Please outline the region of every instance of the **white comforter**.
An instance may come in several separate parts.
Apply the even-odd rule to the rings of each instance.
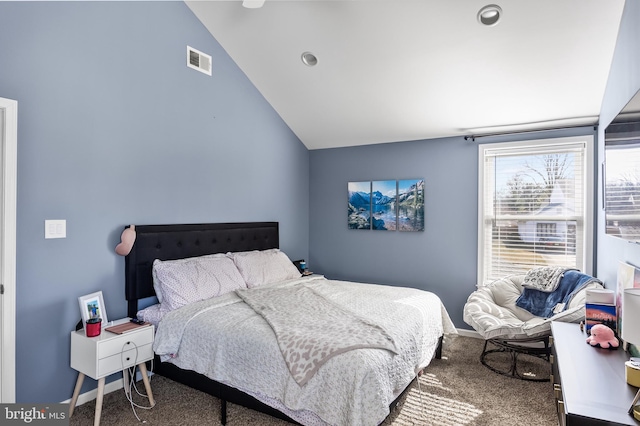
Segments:
[[[234,293],[185,306],[165,315],[159,325],[154,343],[154,351],[165,361],[171,362],[184,369],[193,370],[215,380],[236,388],[283,412],[303,425],[378,425],[389,414],[389,405],[414,377],[417,371],[425,367],[433,357],[440,336],[444,333],[457,333],[440,299],[434,294],[416,289],[327,280],[318,275],[269,285],[275,287],[308,285],[324,297],[358,316],[368,319],[386,330],[395,342],[399,355],[384,349],[358,349],[345,352],[330,358],[302,387],[295,381],[287,367],[271,327]]]

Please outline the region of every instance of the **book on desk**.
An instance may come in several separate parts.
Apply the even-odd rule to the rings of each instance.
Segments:
[[[613,330],[616,335],[618,334],[617,324],[616,306],[612,304],[596,303],[585,303],[585,321],[587,333],[590,333],[590,329],[597,324],[604,324]]]

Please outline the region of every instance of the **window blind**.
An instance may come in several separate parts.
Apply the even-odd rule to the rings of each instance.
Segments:
[[[480,236],[479,265],[484,283],[512,274],[523,273],[536,266],[564,266],[584,270],[585,218],[585,205],[586,185],[585,160],[586,142],[540,144],[534,143],[481,149],[483,161],[481,187]]]

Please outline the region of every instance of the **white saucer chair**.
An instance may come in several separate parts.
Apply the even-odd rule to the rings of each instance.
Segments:
[[[469,296],[463,311],[463,319],[486,340],[480,359],[482,364],[497,373],[531,381],[549,381],[549,376],[538,377],[518,371],[517,362],[519,353],[549,360],[550,353],[549,340],[551,333],[551,321],[559,321],[577,323],[585,319],[585,306],[586,290],[592,288],[604,288],[598,281],[588,283],[574,294],[564,310],[548,318],[539,317],[516,305],[516,301],[524,290],[522,284],[526,274],[518,274],[505,277],[480,287]],[[511,357],[511,363],[508,369],[491,366],[486,356],[497,352],[508,352]],[[497,348],[487,349],[488,343],[492,343]]]

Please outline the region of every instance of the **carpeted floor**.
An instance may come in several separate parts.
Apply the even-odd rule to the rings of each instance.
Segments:
[[[484,341],[468,337],[456,336],[445,339],[442,359],[433,361],[421,377],[419,386],[415,381],[383,424],[387,426],[432,425],[450,426],[459,425],[496,426],[551,426],[557,424],[552,385],[548,382],[536,382],[524,381],[496,374],[481,364],[479,358]],[[217,399],[159,376],[155,376],[150,380],[157,406],[150,410],[136,409],[140,422],[136,418],[122,390],[108,394],[104,399],[101,422],[103,426],[154,425],[170,426],[175,425],[220,425],[220,403]],[[288,423],[233,404],[228,404],[228,425],[284,426]],[[95,400],[76,408],[70,422],[71,426],[93,425]],[[545,377],[550,373],[549,364],[541,360],[523,357],[520,372],[529,371]],[[498,353],[492,360],[497,364],[508,362],[508,357]],[[148,400],[139,398],[138,404],[148,405]],[[138,388],[144,390],[140,381]]]

